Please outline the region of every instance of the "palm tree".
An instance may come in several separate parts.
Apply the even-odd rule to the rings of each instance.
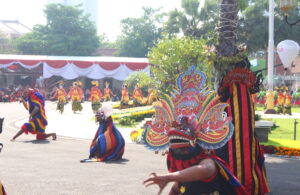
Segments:
[[[233,56],[237,54],[238,53],[238,49],[236,44],[237,42],[237,38],[236,34],[238,21],[238,9],[237,0],[221,0],[220,10],[219,31],[219,44],[217,47],[217,54],[220,56]]]
[[[181,0],[181,6],[184,11],[180,11],[176,9],[170,12],[168,19],[165,26],[165,31],[171,34],[183,33],[184,36],[193,37],[197,39],[202,38],[206,38],[207,34],[213,32],[218,20],[218,15],[217,13],[219,5],[218,4],[218,0],[214,0],[206,1],[204,7],[201,7],[199,0]]]
[[[232,57],[238,54],[239,52],[237,45],[237,38],[238,12],[238,7],[237,0],[221,0],[220,3],[220,9],[218,29],[219,35],[218,44],[216,47],[216,53],[217,59],[220,59],[220,57]],[[215,64],[215,73],[216,77],[215,78],[216,88],[219,87],[221,80],[227,72],[231,70],[233,66],[231,65],[226,65],[221,61],[216,59]]]

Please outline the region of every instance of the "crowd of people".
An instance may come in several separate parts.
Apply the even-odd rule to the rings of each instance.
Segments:
[[[18,101],[18,100],[21,96],[23,92],[23,88],[25,88],[21,85],[15,86],[17,85],[13,85],[5,88],[0,88],[0,102],[11,102]],[[30,86],[25,86],[28,87]]]
[[[33,86],[26,84],[28,85],[24,85],[18,84],[20,85],[11,85],[5,88],[0,88],[0,102],[13,102],[20,101],[20,99],[25,90],[31,88],[38,89],[41,94],[45,97],[47,97],[48,92],[47,91],[45,88],[40,88],[36,86],[38,85]]]

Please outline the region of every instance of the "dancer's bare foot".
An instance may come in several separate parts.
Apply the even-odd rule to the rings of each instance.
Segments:
[[[52,136],[52,140],[56,140],[57,138],[56,134],[55,132]]]
[[[9,140],[12,142],[13,142],[16,140],[14,139]]]

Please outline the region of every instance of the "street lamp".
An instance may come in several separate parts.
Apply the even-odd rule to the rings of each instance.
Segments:
[[[285,20],[287,24],[291,25],[291,26],[300,24],[300,19],[295,22],[289,22],[288,19],[288,12],[295,7],[295,5],[294,0],[280,0],[280,8],[284,13]]]

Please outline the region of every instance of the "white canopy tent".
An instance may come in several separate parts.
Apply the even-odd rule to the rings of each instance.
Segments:
[[[33,69],[42,66],[43,70],[43,78],[49,78],[53,76],[60,76],[67,80],[71,80],[81,76],[90,78],[91,79],[101,79],[106,77],[110,77],[121,81],[126,79],[132,72],[140,70],[146,72],[150,72],[150,64],[147,58],[138,58],[116,57],[92,57],[58,56],[49,56],[27,55],[0,55],[0,68],[12,68],[16,69],[19,65],[27,69]]]

